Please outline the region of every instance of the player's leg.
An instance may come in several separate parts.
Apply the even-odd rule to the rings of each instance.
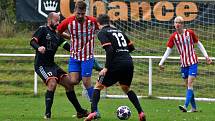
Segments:
[[[199,65],[195,64],[191,66],[189,70],[189,75],[191,78],[190,77],[191,83],[190,85],[189,82],[189,77],[188,80],[188,88],[189,90],[189,87],[192,92],[191,101],[190,99],[191,106],[191,110],[188,112],[197,112],[197,110],[195,98],[193,87],[193,82],[195,81],[197,74],[198,66]]]
[[[179,109],[183,112],[187,112],[187,108],[190,102],[192,106],[192,107],[196,109],[195,101],[194,97],[193,86],[193,81],[195,80],[197,73],[197,64],[193,64],[195,65],[191,65],[190,67],[183,68],[182,71],[183,72],[182,75],[184,76],[182,76],[186,81],[187,90],[186,93],[186,99],[184,105],[184,106],[179,105]],[[188,79],[187,77],[188,75]]]
[[[91,103],[92,101],[94,91],[94,87],[92,85],[91,79],[93,66],[95,65],[95,59],[93,58],[86,61],[83,61],[81,66],[82,68],[82,74],[81,72],[83,84],[85,88],[87,90],[88,98],[89,96],[88,100],[89,98]],[[96,109],[96,117],[93,118],[99,119],[97,118],[101,118],[100,114],[98,109]],[[100,97],[100,94],[99,95]]]
[[[55,68],[49,67],[50,68],[46,67],[40,66],[39,67],[35,67],[35,70],[36,72],[44,82],[46,84],[47,88],[47,90],[45,96],[45,101],[46,109],[44,118],[47,119],[51,118],[51,110],[53,102],[54,97],[54,93],[57,85],[57,77],[55,77],[56,73],[55,72]]]
[[[97,71],[101,71],[103,68],[101,65],[101,63],[100,65],[96,59],[94,59],[94,63],[93,68],[94,69]],[[89,98],[87,90],[83,84],[82,82],[83,92],[82,90],[82,95],[86,97],[90,100],[90,96]]]
[[[124,93],[127,94],[129,99],[135,107],[137,109],[138,113],[144,112],[143,111],[141,107],[138,99],[136,93],[132,90],[130,90],[129,86],[121,84],[120,85]]]
[[[185,104],[184,104],[186,108],[187,108],[193,96],[193,82],[195,78],[196,77],[190,76],[188,78],[188,83],[187,88],[186,97]]]
[[[88,111],[83,109],[80,104],[76,96],[76,94],[74,90],[74,84],[69,76],[64,70],[59,67],[58,68],[57,73],[59,80],[59,82],[58,83],[63,86],[65,87],[66,93],[68,100],[72,103],[75,108],[77,112],[77,117],[80,118],[88,116],[89,112],[88,114]]]
[[[83,85],[87,92],[87,95],[89,98],[90,103],[92,100],[93,93],[94,87],[92,85],[91,81],[91,77],[82,77]]]
[[[100,100],[100,90],[94,89],[93,85],[92,87],[91,84],[91,77],[82,77],[83,83],[83,84],[85,87],[87,91],[87,93],[91,103],[94,103],[92,101],[94,97],[94,94],[96,94],[96,98],[97,100],[98,95]],[[101,116],[98,109],[96,109],[96,117],[94,118],[101,118]],[[99,94],[96,93],[98,93],[99,91]]]
[[[191,105],[192,107],[190,111],[187,112],[199,112],[197,110],[195,98],[194,93],[193,94],[193,95],[191,99]]]
[[[75,109],[77,113],[77,118],[80,118],[88,116],[89,112],[88,114],[88,111],[82,108],[77,98],[76,94],[74,90],[74,86],[72,82],[71,81],[70,77],[68,75],[65,75],[61,76],[61,81],[60,79],[59,84],[65,87],[66,93],[68,99],[75,108]]]
[[[92,71],[94,63],[94,58],[84,61],[81,62],[81,72],[83,84],[86,89],[90,100],[92,100],[94,86],[93,88],[91,81]]]
[[[135,92],[131,90],[130,91],[130,87],[133,77],[133,70],[134,68],[132,63],[128,64],[125,64],[125,67],[124,65],[122,69],[116,76],[116,77],[120,84],[121,88],[125,94],[127,94],[128,97],[131,102],[135,107],[138,112],[139,117],[139,121],[145,121],[146,119],[144,112],[142,108]]]
[[[189,76],[188,79],[187,89],[186,94],[186,99],[184,105],[184,106],[179,105],[179,109],[183,112],[187,112],[187,109],[189,105],[190,102],[192,107],[191,111],[188,112],[196,112],[196,105],[194,96],[193,87],[193,82],[195,79],[195,77],[191,76]]]
[[[47,90],[45,96],[45,100],[46,110],[44,118],[46,119],[51,118],[51,110],[54,98],[54,93],[57,85],[57,81],[55,77],[51,77],[49,78],[48,78],[46,82],[47,86]]]
[[[181,75],[184,80],[186,89],[187,89],[188,82],[189,68],[187,67],[181,67]],[[183,112],[187,112],[187,107],[184,105],[179,105],[179,109]]]
[[[146,120],[145,115],[140,104],[138,99],[137,96],[134,91],[130,90],[129,86],[121,84],[120,85],[124,93],[127,94],[127,95],[129,99],[135,107],[138,112],[139,116],[139,120],[141,121],[145,121]]]
[[[95,89],[94,89],[92,101],[91,110],[93,112],[97,111],[98,107],[97,108],[98,104],[98,103],[100,99],[100,93],[103,88],[104,90],[104,85],[100,84],[102,83],[96,82]]]
[[[72,81],[73,85],[76,85],[80,83],[80,78],[81,66],[81,62],[72,58],[70,58],[69,61],[69,65],[68,69],[70,80]]]
[[[82,88],[82,96],[85,97],[90,101],[90,99],[88,95],[88,93],[83,83],[81,84]]]
[[[98,81],[97,81],[94,89],[92,101],[91,106],[91,112],[88,116],[84,121],[90,121],[96,118],[97,118],[98,102],[99,104],[100,97],[100,93],[103,88],[104,90],[104,85],[101,84],[99,80],[101,80],[103,80],[103,76],[100,76],[100,77]]]

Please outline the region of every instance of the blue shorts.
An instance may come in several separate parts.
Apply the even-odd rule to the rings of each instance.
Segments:
[[[81,73],[81,77],[91,77],[92,73],[92,71],[94,63],[94,58],[92,58],[88,60],[84,61],[80,61],[70,57],[69,64],[69,70],[68,68],[69,73],[72,72],[79,72]]]
[[[193,64],[193,65],[186,67],[182,67],[181,70],[182,77],[183,79],[187,79],[189,77],[187,76],[192,76],[196,77],[197,76],[198,64]]]

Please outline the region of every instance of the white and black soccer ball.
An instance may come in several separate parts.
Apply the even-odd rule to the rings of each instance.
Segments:
[[[119,106],[117,110],[117,117],[121,120],[128,120],[130,117],[131,116],[131,112],[128,106]]]

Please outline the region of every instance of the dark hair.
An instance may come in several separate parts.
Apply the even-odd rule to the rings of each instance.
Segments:
[[[77,10],[78,9],[82,10],[86,10],[87,5],[84,1],[80,0],[78,0],[75,5],[75,9]]]
[[[108,24],[109,26],[110,22],[110,17],[106,14],[101,14],[97,17],[97,21],[100,25],[104,25]]]

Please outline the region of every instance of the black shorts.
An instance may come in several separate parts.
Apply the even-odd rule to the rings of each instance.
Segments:
[[[52,66],[35,66],[35,70],[36,72],[44,82],[44,83],[48,83],[46,82],[51,78],[55,78],[59,84],[59,82],[62,76],[67,74],[64,70],[59,67],[59,66],[55,64]]]
[[[99,77],[98,81],[103,85],[107,87],[111,86],[116,83],[119,82],[121,84],[125,85],[130,86],[132,81],[133,75],[133,73],[134,67],[132,63],[127,63],[129,64],[123,64],[120,66],[115,66],[112,68],[108,69],[108,70],[105,76],[103,77]]]

